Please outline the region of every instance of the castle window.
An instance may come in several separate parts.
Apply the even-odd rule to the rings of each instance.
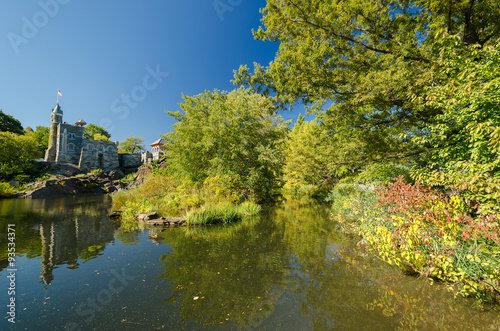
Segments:
[[[114,150],[112,146],[109,146],[107,149],[108,152],[113,152]]]
[[[68,150],[70,151],[74,151],[75,149],[75,145],[71,143],[69,143],[68,146]]]
[[[75,138],[75,134],[74,133],[70,133],[68,136],[68,137],[70,140],[74,140]]]
[[[104,149],[103,145],[99,145],[98,150],[99,152],[103,152],[104,150]]]
[[[87,146],[88,151],[93,151],[94,147],[93,149],[93,145],[90,144],[88,145]]]

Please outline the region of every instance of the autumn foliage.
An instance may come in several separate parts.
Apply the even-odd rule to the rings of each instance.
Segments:
[[[334,214],[335,218],[343,224],[345,228],[362,236],[379,255],[389,263],[394,264],[407,271],[414,272],[433,280],[444,282],[450,289],[465,296],[473,296],[483,301],[499,300],[500,294],[500,224],[497,215],[483,215],[473,218],[470,214],[479,207],[466,204],[462,198],[456,195],[451,197],[418,183],[414,185],[406,183],[400,178],[370,193],[376,197],[375,203],[369,206],[362,203],[369,200],[350,195],[343,203],[344,209],[359,210],[358,218],[350,218],[341,212]]]

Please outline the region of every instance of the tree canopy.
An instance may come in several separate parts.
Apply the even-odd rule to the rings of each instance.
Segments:
[[[471,201],[480,203],[480,212],[485,213],[491,212],[500,213],[500,49],[500,43],[493,46],[483,47],[479,45],[462,47],[459,52],[453,51],[443,52],[441,62],[444,69],[440,73],[443,84],[428,87],[426,105],[443,110],[440,114],[434,117],[434,121],[425,126],[425,134],[415,137],[415,140],[432,147],[427,151],[424,166],[415,172],[417,178],[433,185],[447,187],[459,192]]]
[[[94,139],[95,134],[99,134],[108,138],[108,139],[111,138],[111,134],[105,129],[104,128],[91,123],[87,125],[84,129],[83,136],[83,138],[88,139]]]
[[[18,134],[24,134],[24,130],[19,120],[15,119],[13,116],[6,114],[0,109],[0,131],[3,132],[10,132]]]
[[[10,132],[0,132],[0,181],[7,181],[16,178],[16,176],[21,175],[29,177],[28,173],[34,172],[36,167],[33,160],[43,156],[43,154],[40,150],[37,142],[33,137],[25,135],[20,135]]]
[[[33,137],[36,142],[37,142],[38,148],[44,154],[48,147],[49,139],[49,128],[44,126],[36,126],[36,128],[34,131],[29,127],[26,128],[26,135]],[[31,131],[29,130],[27,129],[31,129]]]
[[[125,140],[121,142],[120,142],[118,150],[121,153],[137,153],[141,152],[145,150],[144,141],[143,139],[136,137],[129,137]]]
[[[167,112],[177,120],[172,132],[165,135],[168,161],[171,167],[177,175],[197,183],[201,183],[208,178],[221,178],[236,191],[245,196],[260,201],[272,199],[280,185],[282,167],[284,162],[283,151],[286,135],[289,130],[285,121],[279,116],[273,116],[273,106],[269,99],[242,89],[229,92],[221,91],[206,92],[192,97],[184,96],[184,103],[180,105],[182,112]]]
[[[99,133],[95,133],[92,138],[93,140],[110,141],[112,140],[108,137],[104,135]]]
[[[495,0],[473,1],[445,1],[437,0],[401,1],[391,0],[387,1],[373,0],[364,1],[268,0],[263,12],[263,26],[253,33],[257,39],[281,43],[276,58],[266,67],[255,63],[253,73],[244,65],[235,74],[234,83],[250,86],[253,91],[272,96],[276,105],[285,108],[298,102],[314,105],[311,110],[318,115],[329,131],[329,135],[336,136],[339,141],[358,141],[356,150],[361,150],[363,161],[373,162],[416,155],[431,147],[426,144],[422,145],[409,138],[423,133],[427,124],[433,122],[435,116],[442,114],[443,110],[425,103],[426,87],[430,85],[441,85],[443,76],[437,74],[442,66],[440,59],[443,49],[456,49],[457,41],[461,45],[477,44],[482,48],[495,43],[500,34],[500,3]],[[329,162],[340,165],[359,162],[357,157],[353,160],[332,158]]]

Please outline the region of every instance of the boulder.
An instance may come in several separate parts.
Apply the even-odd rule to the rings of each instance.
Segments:
[[[182,217],[161,217],[161,218],[144,221],[144,223],[150,226],[155,226],[172,227],[176,227],[185,225],[186,218]]]
[[[158,216],[156,212],[150,212],[148,213],[137,214],[136,216],[137,220],[143,222],[153,219],[157,218]]]

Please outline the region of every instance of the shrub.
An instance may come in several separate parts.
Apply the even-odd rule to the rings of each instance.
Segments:
[[[8,198],[14,196],[15,193],[14,190],[9,183],[4,182],[0,182],[0,198]]]
[[[129,183],[134,181],[134,174],[132,173],[130,174],[129,174],[122,178],[121,181],[123,183]]]
[[[341,222],[347,230],[361,235],[380,256],[390,264],[394,264],[405,270],[415,272],[435,280],[445,282],[449,288],[465,296],[474,296],[481,301],[497,300],[500,294],[500,225],[497,215],[481,215],[475,219],[469,215],[478,206],[469,206],[458,196],[449,197],[436,191],[423,187],[419,182],[414,185],[406,183],[400,178],[393,183],[386,184],[376,191],[377,200],[371,209],[366,208],[359,213],[354,212],[362,205],[359,192],[345,192],[342,208],[334,204],[333,217]]]

